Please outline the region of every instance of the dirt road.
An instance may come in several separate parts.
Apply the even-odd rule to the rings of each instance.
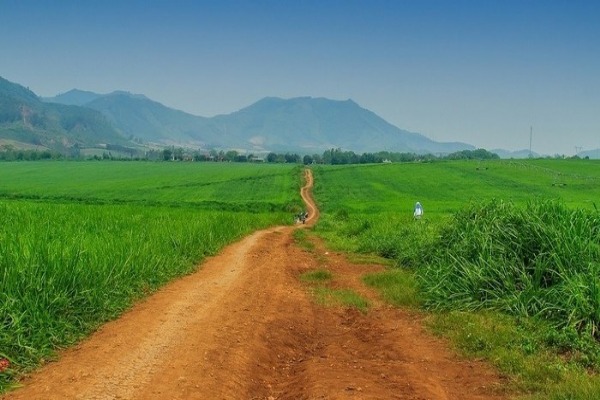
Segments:
[[[61,354],[57,362],[50,363],[22,382],[24,386],[1,399],[364,399],[504,399],[496,393],[500,378],[483,363],[462,360],[448,351],[444,343],[422,331],[420,317],[413,313],[390,308],[380,303],[376,295],[361,283],[360,276],[381,267],[349,264],[342,255],[329,252],[317,241],[315,251],[302,250],[294,244],[292,227],[279,227],[258,232],[226,248],[221,254],[206,261],[198,272],[176,281],[136,306],[121,318],[107,324],[80,345]],[[299,279],[301,273],[323,266],[333,273],[335,285],[353,289],[372,299],[374,306],[365,314],[350,308],[320,306],[314,303],[307,288]],[[309,196],[313,176],[307,174],[308,186],[301,192],[308,202],[309,217],[308,226],[316,221],[318,211]]]

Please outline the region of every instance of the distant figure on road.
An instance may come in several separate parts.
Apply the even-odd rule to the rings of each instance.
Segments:
[[[300,218],[303,224],[305,224],[308,217],[308,213],[309,212],[305,211],[301,213]]]
[[[414,209],[414,217],[415,219],[419,219],[422,217],[423,213],[423,208],[420,202],[416,202]]]
[[[299,223],[302,222],[303,224],[307,222],[306,221],[308,217],[308,213],[309,212],[303,211],[295,215],[295,223]]]

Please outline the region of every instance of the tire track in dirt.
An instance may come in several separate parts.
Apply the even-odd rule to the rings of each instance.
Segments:
[[[49,363],[23,381],[23,387],[5,395],[2,399],[367,399],[504,399],[496,392],[501,379],[487,366],[478,362],[461,360],[446,349],[445,343],[424,333],[419,315],[382,305],[371,290],[361,285],[360,275],[382,267],[349,264],[342,255],[329,252],[318,241],[313,252],[301,250],[294,244],[292,227],[278,227],[258,232],[226,248],[218,255],[207,260],[199,271],[174,282],[134,307],[122,317],[105,325],[79,345],[62,353],[57,362]],[[325,308],[313,303],[307,289],[299,280],[300,274],[318,267],[330,268],[339,285],[350,287],[373,299],[375,306],[366,314],[343,307]],[[318,210],[311,198],[312,174],[306,172],[307,186],[301,191],[309,212],[308,227],[318,219]]]

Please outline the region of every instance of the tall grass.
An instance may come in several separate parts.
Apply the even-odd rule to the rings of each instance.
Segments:
[[[229,213],[153,207],[68,205],[0,201],[0,358],[8,358],[17,369],[25,369],[50,356],[54,348],[71,343],[101,323],[116,316],[136,299],[154,290],[174,277],[193,271],[200,260],[216,251],[226,244],[255,229],[282,222],[288,215],[284,213],[267,214]],[[0,374],[0,387],[8,382],[11,374]]]
[[[600,218],[599,212],[569,209],[557,201],[531,201],[523,208],[500,200],[473,205],[457,213],[452,222],[444,227],[436,241],[428,250],[435,249],[427,257],[427,265],[417,271],[426,299],[426,305],[436,308],[456,308],[474,310],[484,308],[498,309],[515,315],[540,317],[553,322],[559,328],[572,329],[598,337],[600,326]]]
[[[414,220],[412,216],[402,215],[397,213],[385,212],[374,215],[354,214],[350,215],[343,211],[330,214],[323,214],[319,223],[314,230],[328,240],[330,246],[335,249],[366,254],[375,254],[381,257],[392,260],[397,266],[410,267],[417,267],[423,263],[422,255],[426,253],[424,248],[430,245],[436,232],[437,224],[431,223],[425,220]]]

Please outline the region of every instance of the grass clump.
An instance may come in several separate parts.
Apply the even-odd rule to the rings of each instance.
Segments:
[[[310,241],[306,229],[296,229],[293,233],[294,240],[297,245],[301,248],[307,251],[312,252],[314,251],[315,247],[314,243]]]
[[[370,305],[367,300],[351,289],[337,289],[329,287],[333,280],[333,274],[327,269],[321,268],[303,273],[300,277],[300,280],[310,285],[310,291],[318,304],[329,307],[334,306],[339,306],[355,308],[365,313]]]
[[[369,274],[364,276],[363,280],[366,284],[379,290],[385,300],[390,303],[397,306],[412,307],[417,307],[421,305],[421,300],[415,277],[413,272],[402,269],[393,269],[382,272]]]
[[[349,262],[353,264],[376,264],[386,266],[392,266],[394,265],[393,261],[374,254],[349,253],[345,255]]]
[[[370,304],[369,302],[357,293],[349,289],[333,289],[322,286],[316,286],[312,291],[318,303],[325,306],[332,306],[339,305],[341,306],[355,308],[363,312],[367,311]]]
[[[319,270],[310,271],[303,274],[300,276],[301,281],[309,283],[324,283],[332,280],[332,276],[331,272],[325,269],[317,269]]]

